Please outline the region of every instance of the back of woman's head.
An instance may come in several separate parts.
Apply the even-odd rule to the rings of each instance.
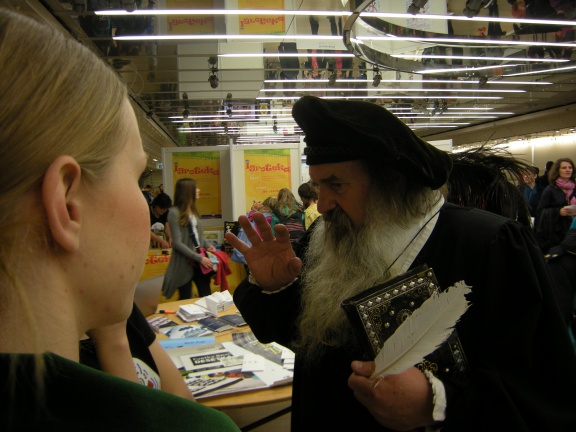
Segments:
[[[273,197],[267,197],[262,203],[263,206],[270,209],[272,211],[273,211],[277,208],[278,202],[277,203],[277,198]]]
[[[287,188],[283,188],[279,190],[277,197],[277,208],[283,213],[288,211],[287,215],[288,214],[300,209],[300,206],[291,190]]]
[[[124,145],[121,110],[127,93],[125,87],[110,68],[80,43],[24,16],[0,8],[0,93],[2,102],[0,106],[0,176],[1,191],[0,198],[0,226],[7,227],[0,235],[1,259],[14,250],[15,242],[21,243],[17,227],[25,227],[31,221],[19,206],[22,197],[30,191],[39,190],[46,170],[59,155],[70,155],[81,165],[83,181],[93,181],[105,175],[112,159]],[[42,221],[42,213],[38,210],[39,217],[36,221]]]
[[[182,225],[188,225],[188,211],[192,211],[193,214],[198,215],[196,204],[197,184],[195,180],[191,178],[182,178],[176,181],[174,196],[174,207],[179,209],[181,219],[180,221]]]
[[[108,174],[113,159],[123,147],[126,140],[123,129],[126,89],[113,71],[86,47],[48,27],[22,15],[0,8],[0,133],[0,224],[3,228],[0,232],[0,303],[6,309],[17,303],[23,307],[23,328],[29,325],[33,344],[40,350],[35,321],[30,304],[35,299],[26,295],[23,275],[30,269],[32,250],[37,258],[57,251],[57,247],[51,236],[42,202],[42,186],[45,173],[56,158],[65,155],[73,157],[80,165],[82,182],[89,186]],[[37,381],[42,374],[42,361],[37,359]]]

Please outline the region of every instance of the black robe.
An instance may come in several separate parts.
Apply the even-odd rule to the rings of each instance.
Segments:
[[[456,327],[470,367],[465,382],[444,382],[448,400],[443,431],[576,431],[576,359],[553,291],[551,279],[541,251],[532,234],[518,223],[491,213],[445,203],[433,232],[411,267],[426,264],[433,268],[441,289],[447,289],[463,279],[472,288],[471,305]],[[292,431],[353,430],[384,430],[363,406],[357,402],[347,384],[351,372],[350,363],[361,355],[348,349],[331,348],[315,367],[305,368],[297,359],[293,386]],[[275,295],[262,294],[259,288],[245,281],[234,292],[234,301],[259,340],[263,342],[276,341],[288,347],[296,330],[294,325],[299,309],[300,284],[296,283]]]

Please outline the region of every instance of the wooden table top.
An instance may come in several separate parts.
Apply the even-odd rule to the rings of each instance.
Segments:
[[[278,387],[242,392],[234,394],[217,396],[199,399],[198,402],[204,405],[217,409],[246,407],[286,401],[290,400],[292,396],[292,385],[285,385]],[[216,343],[232,342],[232,332],[251,332],[248,326],[243,327],[214,334]],[[160,303],[156,311],[163,310],[177,310],[180,305],[193,303],[199,299],[197,298],[161,303]],[[175,314],[162,314],[156,313],[147,317],[165,316],[179,324],[186,324]],[[232,313],[238,311],[234,305],[229,309],[223,313]],[[157,339],[167,339],[167,336],[157,333]]]

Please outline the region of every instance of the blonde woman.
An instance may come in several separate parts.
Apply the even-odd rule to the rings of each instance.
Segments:
[[[187,299],[192,297],[192,281],[196,286],[200,297],[211,295],[210,279],[212,274],[204,272],[212,269],[213,265],[211,260],[201,253],[203,248],[213,253],[217,250],[204,237],[199,215],[196,205],[200,192],[195,180],[190,178],[178,179],[175,188],[174,205],[170,210],[168,216],[168,223],[171,228],[173,253],[164,278],[162,292],[165,297],[171,298],[178,289],[181,299]]]
[[[101,335],[123,329],[132,309],[135,286],[142,272],[150,239],[148,207],[137,182],[146,165],[147,156],[143,149],[134,112],[127,97],[127,91],[114,72],[81,44],[23,16],[0,8],[0,92],[3,102],[0,106],[0,178],[5,187],[0,194],[2,230],[0,236],[0,401],[0,431],[48,430],[71,431],[129,430],[158,431],[238,430],[230,419],[218,412],[186,399],[146,387],[78,363],[80,338],[87,333]]]

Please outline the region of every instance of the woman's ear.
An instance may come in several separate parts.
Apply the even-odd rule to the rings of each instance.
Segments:
[[[69,156],[60,156],[51,163],[44,176],[42,187],[42,202],[46,212],[48,225],[55,242],[68,252],[73,252],[78,249],[80,242],[80,208],[79,195],[81,180],[81,169],[77,161]]]

